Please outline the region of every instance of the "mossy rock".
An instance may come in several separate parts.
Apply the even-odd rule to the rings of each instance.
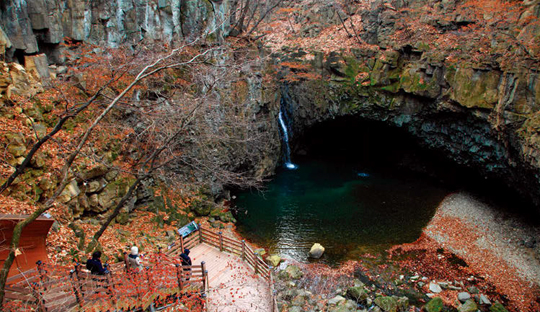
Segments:
[[[218,208],[212,210],[209,215],[211,217],[213,217],[224,222],[236,223],[236,219],[235,219],[230,211],[223,212],[223,211]]]
[[[27,115],[34,119],[38,121],[42,121],[44,120],[42,112],[40,108],[36,105],[33,106],[33,107],[26,109],[25,110],[26,115]]]
[[[34,155],[31,160],[31,166],[35,168],[42,168],[44,167],[46,163],[46,159],[43,153],[38,153]]]
[[[442,299],[438,297],[436,297],[432,299],[424,306],[424,308],[426,311],[427,312],[439,312],[443,310],[444,304]]]
[[[160,211],[165,211],[166,209],[165,201],[163,197],[159,196],[155,197],[154,196],[152,201],[148,206],[146,210],[149,211],[153,212]]]
[[[386,312],[397,312],[398,304],[397,300],[395,298],[386,296],[381,296],[383,297],[377,297],[374,301],[376,305]]]
[[[278,255],[271,255],[266,259],[269,264],[273,267],[277,267],[281,261],[282,260],[280,256]]]
[[[45,126],[39,123],[34,123],[33,126],[34,131],[36,132],[39,138],[43,138],[47,133],[47,130]]]
[[[16,133],[8,133],[4,135],[7,141],[13,144],[18,145],[23,145],[26,143],[25,138],[22,134]]]
[[[190,210],[191,211],[195,213],[199,216],[209,216],[212,211],[214,207],[213,203],[203,199],[197,199],[192,201],[189,208]]]
[[[119,214],[115,219],[118,224],[125,225],[128,223],[129,223],[130,218],[129,213],[125,212],[123,212]]]
[[[19,157],[24,155],[27,149],[26,150],[26,146],[22,145],[9,145],[8,150],[9,153],[15,157]]]
[[[419,41],[414,44],[414,50],[418,52],[426,52],[430,50],[430,47],[428,43],[422,42]]]
[[[399,67],[398,66],[399,59],[400,57],[400,53],[397,51],[392,50],[388,50],[383,53],[383,62],[389,65],[393,68]]]
[[[410,65],[403,69],[400,80],[401,87],[405,92],[410,93],[421,96],[432,98],[436,98],[441,92],[441,88],[437,80],[438,77],[429,77],[416,65]]]
[[[109,169],[107,167],[103,166],[99,165],[101,166],[97,166],[81,174],[81,179],[84,180],[89,180],[94,179],[98,177],[100,177],[108,173],[109,171]]]
[[[365,301],[368,297],[368,295],[364,288],[360,286],[356,287],[352,287],[348,288],[347,292],[347,296],[350,298],[359,302],[361,301]]]
[[[480,71],[469,68],[459,68],[454,72],[447,71],[446,79],[451,87],[450,95],[453,100],[468,108],[494,108],[498,101],[498,87],[501,75],[494,71]]]
[[[294,280],[302,278],[304,274],[297,265],[289,265],[285,270],[285,271],[287,278],[294,279]]]
[[[489,311],[492,312],[508,312],[508,311],[501,303],[497,302],[490,307]]]
[[[478,306],[477,305],[473,299],[470,299],[465,302],[465,303],[461,305],[458,309],[459,312],[475,312],[478,310]]]
[[[398,311],[408,311],[409,307],[409,298],[405,296],[401,297],[400,297],[397,302],[398,306]]]

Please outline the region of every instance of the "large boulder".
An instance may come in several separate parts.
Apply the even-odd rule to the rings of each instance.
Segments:
[[[439,284],[435,282],[431,282],[429,285],[429,290],[432,292],[437,294],[438,293],[442,292],[442,289]]]
[[[33,76],[35,80],[40,81],[50,80],[50,75],[47,57],[45,54],[40,54],[38,55],[32,55],[24,57],[26,70],[29,74]]]
[[[19,157],[25,155],[26,149],[27,148],[23,145],[10,145],[8,148],[8,152],[15,157]]]
[[[272,255],[267,258],[267,262],[273,267],[277,267],[281,261],[281,257],[278,255]]]
[[[377,297],[374,301],[374,303],[384,311],[387,312],[397,312],[398,304],[397,300],[395,298],[387,296],[380,296],[382,297]]]
[[[80,178],[83,180],[89,180],[97,178],[107,174],[110,170],[105,166],[99,165],[81,174]]]
[[[74,179],[66,186],[60,195],[57,200],[62,203],[67,203],[80,194],[80,190],[78,187],[77,183]]]
[[[340,302],[337,306],[331,307],[330,306],[329,312],[355,312],[357,307],[356,302],[354,302],[350,300]]]
[[[458,308],[458,311],[461,312],[476,312],[478,309],[478,307],[474,300],[470,299],[471,300],[468,300]]]
[[[427,312],[439,312],[443,310],[444,304],[441,298],[437,297],[436,297],[432,299],[424,306],[424,310]]]
[[[106,185],[106,183],[104,180],[100,179],[99,180],[95,180],[88,183],[86,187],[86,193],[93,193],[101,191]]]
[[[338,304],[346,302],[346,298],[343,297],[338,295],[333,298],[329,300],[328,301],[328,305],[332,306],[333,305],[340,305]]]
[[[458,300],[463,303],[470,299],[471,299],[471,295],[467,292],[462,292],[458,293]]]
[[[508,311],[501,303],[497,302],[490,307],[490,312],[508,312]]]
[[[364,288],[361,286],[355,286],[357,287],[352,287],[348,288],[347,292],[347,296],[352,299],[356,300],[358,302],[366,300],[368,297],[368,295]]]
[[[322,256],[325,250],[325,248],[321,245],[319,243],[315,243],[311,248],[309,253],[310,257],[318,259],[319,258]]]
[[[12,45],[11,42],[8,37],[3,30],[1,26],[0,28],[0,55],[1,55],[5,54],[6,50],[10,48],[11,48]]]
[[[99,198],[98,194],[91,194],[93,195],[89,196],[89,203],[90,207],[95,208],[99,206]]]

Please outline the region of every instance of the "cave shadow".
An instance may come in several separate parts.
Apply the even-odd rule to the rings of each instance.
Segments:
[[[298,161],[309,159],[327,160],[362,164],[366,168],[390,175],[398,175],[403,178],[413,178],[427,179],[435,186],[447,189],[449,193],[458,192],[466,192],[483,202],[509,216],[514,217],[527,224],[534,225],[540,225],[540,210],[530,201],[508,186],[505,181],[494,178],[488,178],[482,175],[480,168],[469,167],[456,164],[441,151],[428,149],[423,142],[409,133],[405,127],[390,126],[384,122],[349,116],[345,116],[315,124],[296,136],[293,142],[293,160]]]

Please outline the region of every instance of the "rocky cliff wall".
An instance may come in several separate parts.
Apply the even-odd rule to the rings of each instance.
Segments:
[[[282,23],[270,28],[291,30],[290,36],[268,35],[267,42],[274,51],[274,62],[279,67],[278,77],[283,83],[282,94],[289,104],[289,113],[294,119],[293,134],[300,134],[311,125],[340,116],[354,116],[383,122],[404,129],[414,135],[427,147],[441,151],[455,163],[472,168],[485,177],[500,179],[538,205],[540,201],[540,142],[538,136],[540,110],[540,80],[538,69],[539,58],[533,38],[540,38],[540,6],[538,1],[526,1],[513,8],[514,15],[499,14],[501,10],[486,12],[480,3],[466,7],[455,1],[423,1],[378,0],[365,3],[330,1],[312,0],[312,6],[297,5]]]
[[[356,50],[354,54],[342,53],[332,53],[325,58],[321,53],[309,62],[310,69],[299,70],[321,78],[296,81],[284,80],[282,93],[289,106],[289,114],[294,120],[294,133],[299,134],[314,124],[342,116],[354,116],[383,122],[396,127],[402,127],[420,140],[424,146],[444,152],[448,158],[461,165],[470,167],[486,177],[500,179],[537,204],[540,204],[540,147],[538,137],[538,106],[540,102],[540,78],[535,70],[512,72],[489,68],[480,68],[465,64],[446,64],[437,59],[437,51],[414,50],[408,51],[383,50],[378,52]],[[301,63],[304,55],[302,51],[280,55],[286,63]],[[285,79],[299,74],[298,70],[283,66],[280,75]]]
[[[454,11],[456,3],[451,0],[441,4],[425,1],[375,1],[361,11],[355,13],[332,2],[313,0],[314,6],[299,5],[292,18],[284,19],[286,25],[294,23],[290,47],[282,46],[272,59],[278,64],[283,64],[278,75],[284,86],[282,94],[291,105],[290,110],[295,122],[293,133],[299,133],[314,123],[344,115],[351,115],[382,121],[405,129],[423,141],[426,146],[443,151],[457,163],[474,168],[487,177],[500,178],[538,204],[540,200],[540,116],[539,112],[540,86],[536,63],[521,58],[520,66],[502,65],[507,59],[499,54],[484,54],[479,62],[465,53],[475,49],[474,43],[465,42],[451,51],[438,44],[414,37],[407,41],[395,34],[401,29],[399,9],[406,8],[409,13],[419,6],[439,6],[443,15],[436,17],[417,16],[426,25],[436,27],[435,37],[453,36],[460,26],[473,23]],[[2,2],[1,13],[0,49],[6,50],[6,58],[24,60],[24,54],[46,53],[50,62],[61,61],[59,45],[67,37],[77,40],[112,46],[125,42],[138,42],[142,40],[160,40],[169,42],[177,38],[195,38],[198,34],[216,32],[209,39],[218,39],[230,32],[230,22],[224,18],[238,1],[182,0],[86,1],[70,0],[10,0]],[[265,89],[255,81],[230,86],[249,100],[250,96]],[[538,15],[538,1],[532,1],[523,15]],[[292,47],[294,42],[316,40],[309,49]],[[493,48],[498,51],[506,47],[502,37],[492,39]],[[280,33],[267,25],[262,25],[269,38]],[[340,41],[338,32],[348,27],[347,39]],[[274,111],[265,112],[265,116],[277,116],[277,106],[273,105]],[[537,33],[536,23],[522,28]],[[268,160],[268,168],[273,168],[276,160]],[[329,36],[324,31],[337,27]],[[451,55],[461,57],[449,62]],[[274,124],[265,128],[278,130]],[[406,15],[413,22],[416,16]],[[277,155],[275,149],[267,155]],[[355,30],[355,23],[363,26]],[[277,50],[276,44],[269,49]]]
[[[46,53],[50,62],[57,63],[62,61],[59,46],[66,38],[114,47],[127,42],[136,43],[142,40],[162,40],[169,43],[176,38],[192,39],[203,33],[212,34],[211,38],[217,39],[227,34],[229,30],[228,14],[231,4],[229,0],[124,0],[112,1],[98,0],[94,1],[72,0],[5,0],[0,5],[0,46],[7,50],[6,57],[10,61],[26,54]]]

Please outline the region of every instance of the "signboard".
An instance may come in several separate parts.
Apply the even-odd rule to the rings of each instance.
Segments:
[[[179,229],[178,230],[179,236],[180,234],[183,238],[187,236],[191,233],[197,230],[198,230],[198,225],[193,221],[191,222]]]

